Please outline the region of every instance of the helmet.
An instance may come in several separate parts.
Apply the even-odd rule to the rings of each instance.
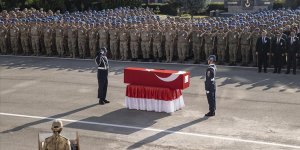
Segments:
[[[52,124],[52,127],[51,128],[53,132],[60,132],[62,129],[63,128],[63,124],[61,120],[54,120]]]
[[[216,56],[214,55],[210,55],[207,60],[209,60],[215,62],[216,60]]]
[[[102,54],[107,53],[107,49],[104,47],[103,46],[100,50],[101,55]]]

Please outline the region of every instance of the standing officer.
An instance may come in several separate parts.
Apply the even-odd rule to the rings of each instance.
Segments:
[[[168,26],[165,34],[165,39],[166,39],[165,43],[166,59],[167,64],[168,62],[172,62],[174,51],[174,47],[176,36],[176,32],[175,32],[173,27],[172,26]]]
[[[128,56],[128,49],[129,35],[125,26],[125,24],[123,24],[120,30],[119,38],[120,40],[120,52],[121,60],[127,60]]]
[[[208,65],[209,65],[206,71],[205,86],[206,93],[209,106],[209,112],[206,114],[204,115],[209,117],[211,116],[215,116],[216,104],[216,100],[215,96],[216,90],[215,78],[216,72],[216,68],[215,64],[214,64],[216,60],[216,56],[214,55],[210,55],[208,58]]]
[[[63,128],[63,124],[62,121],[58,120],[54,120],[52,124],[51,130],[53,131],[53,135],[45,139],[45,142],[42,149],[45,150],[71,150],[71,146],[70,141],[66,138],[64,137],[60,134]]]
[[[278,32],[276,32],[276,38],[273,38],[272,43],[272,53],[274,65],[274,72],[272,73],[281,73],[282,62],[285,50],[286,41],[282,38],[281,34],[278,30]]]
[[[141,34],[137,27],[137,25],[135,24],[133,29],[131,29],[130,34],[130,46],[132,58],[132,61],[137,61],[138,57],[138,52],[139,48],[140,38]]]
[[[267,31],[266,30],[262,31],[262,33],[261,37],[257,39],[256,46],[256,54],[258,57],[258,72],[260,73],[262,70],[262,65],[264,68],[264,73],[267,73],[267,61],[268,63],[267,58],[268,60],[267,55],[269,55],[270,49],[270,39],[265,35],[267,35]]]
[[[227,33],[229,46],[229,53],[230,65],[236,65],[237,58],[238,42],[239,41],[238,37],[239,35],[236,28],[234,27],[236,26],[232,26],[231,30]]]
[[[22,26],[20,28],[20,33],[21,45],[23,50],[23,54],[26,55],[30,54],[29,53],[29,29],[28,25],[24,24],[22,24]]]
[[[0,50],[1,54],[6,54],[7,52],[7,43],[8,33],[8,29],[3,22],[0,22],[0,38],[1,36],[0,41]]]
[[[286,54],[288,59],[287,60],[288,65],[287,66],[287,70],[286,74],[289,74],[290,73],[290,69],[292,66],[293,70],[293,74],[296,74],[296,57],[298,56],[300,47],[299,44],[299,39],[300,38],[296,37],[296,31],[294,30],[291,31],[291,36],[288,38],[287,43],[287,50]]]
[[[52,37],[51,39],[52,31],[52,27],[51,29],[50,24],[47,24],[43,30],[43,34],[44,38],[43,39],[46,51],[47,56],[51,56],[52,54],[51,45],[52,47]]]
[[[250,29],[249,27],[245,27],[239,36],[240,40],[241,47],[242,63],[243,66],[247,66],[249,62],[250,47],[250,40],[251,34]]]
[[[101,48],[100,51],[97,52],[97,57],[96,55],[95,61],[98,67],[97,77],[98,81],[98,95],[99,103],[100,105],[104,105],[105,103],[109,103],[109,102],[106,98],[108,82],[107,76],[108,78],[108,71],[109,67],[108,60],[106,56],[107,52],[107,49],[105,48]]]
[[[188,49],[189,35],[187,31],[185,30],[183,26],[181,26],[178,32],[178,46],[177,48],[179,60],[180,63],[183,63],[186,57],[186,54]]]
[[[89,38],[88,42],[89,44],[90,54],[91,58],[95,58],[96,53],[97,39],[97,32],[95,27],[93,23],[91,26],[91,28],[88,32],[88,40]]]
[[[108,29],[105,25],[104,23],[102,26],[101,24],[99,31],[98,29],[99,41],[99,48],[104,47],[108,47],[108,43],[109,35],[108,37],[109,33],[108,35]]]
[[[201,30],[200,32],[199,27],[195,26],[193,27],[192,38],[193,51],[194,57],[194,62],[195,64],[200,63],[200,51],[203,39],[202,38],[200,35],[201,35]]]
[[[118,45],[119,41],[119,30],[116,26],[115,24],[114,27],[109,30],[110,46],[110,51],[113,59],[116,60],[118,57],[118,47],[119,43]]]
[[[227,35],[224,31],[224,28],[223,27],[219,29],[221,30],[218,32],[216,38],[217,36],[217,49],[218,61],[221,65],[222,64],[225,62],[225,57],[226,47],[228,46],[227,41],[228,43],[227,39]]]
[[[13,51],[13,54],[16,55],[18,51],[19,47],[18,43],[19,35],[19,28],[16,26],[15,21],[10,29],[10,37],[11,47]]]
[[[85,24],[83,25],[82,26],[78,28],[78,47],[79,55],[81,58],[85,58],[86,50],[87,34],[87,27],[86,29]]]
[[[63,32],[62,28],[63,28],[62,24],[59,24],[55,29],[55,38],[56,48],[58,55],[58,56],[62,56],[63,55],[62,51],[63,53]]]
[[[143,56],[143,60],[145,61],[149,61],[151,48],[151,40],[152,36],[148,27],[149,26],[144,26],[146,27],[142,30],[141,37],[141,47]]]
[[[39,29],[38,29],[39,27],[37,22],[34,22],[36,23],[32,26],[30,31],[31,35],[31,39],[32,47],[34,54],[34,55],[38,56],[40,51],[39,36]]]
[[[260,29],[258,28],[256,28],[251,34],[251,42],[252,56],[253,63],[256,68],[257,66],[257,61],[256,48],[256,44],[257,40],[260,36],[259,31],[260,33]]]
[[[162,29],[160,28],[158,22],[157,24],[158,28],[154,30],[153,37],[153,53],[154,59],[152,60],[156,61],[157,57],[160,62],[162,61],[162,55],[163,57],[162,50],[162,37],[163,37],[162,33]],[[157,56],[158,53],[158,58]]]

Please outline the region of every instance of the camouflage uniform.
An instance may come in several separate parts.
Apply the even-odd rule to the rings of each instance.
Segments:
[[[7,52],[7,40],[8,36],[7,32],[8,34],[7,29],[5,26],[0,26],[0,38],[1,36],[0,41],[0,49],[2,54],[6,54]]]
[[[19,37],[19,28],[16,26],[12,26],[14,27],[11,27],[10,31],[10,35],[11,47],[13,51],[13,55],[14,54],[16,55],[18,51],[19,47],[18,41]]]
[[[151,40],[152,35],[151,34],[149,30],[142,30],[141,37],[141,46],[143,57],[143,59],[148,60],[150,56]]]
[[[134,29],[130,31],[130,46],[132,58],[133,60],[137,60],[138,56],[139,45],[140,39],[140,35],[141,37],[139,30],[135,29]]]
[[[166,62],[172,62],[173,57],[174,53],[174,44],[176,37],[176,32],[171,30],[167,30],[165,34],[166,41],[165,44],[166,58]]]
[[[187,54],[186,54],[189,47],[188,46],[189,41],[188,32],[182,29],[182,31],[181,29],[178,33],[178,45],[177,45],[178,47],[177,48],[179,60],[182,64],[183,63],[185,59]]]
[[[55,29],[56,37],[55,35],[56,39],[55,37],[56,43],[56,49],[59,56],[62,56],[63,54],[63,30],[61,28],[63,27],[59,26]]]
[[[112,56],[112,57],[115,61],[118,57],[118,53],[119,33],[118,29],[112,29],[109,31],[110,41],[110,49]]]
[[[52,37],[51,39],[52,35],[52,29],[48,26],[46,26],[43,30],[44,39],[44,43],[46,51],[46,54],[49,56],[53,55],[52,54],[51,45],[52,47]]]
[[[29,30],[28,26],[24,25],[20,28],[20,33],[21,33],[20,35],[22,48],[23,50],[23,54],[28,55],[29,53]]]
[[[221,32],[217,34],[217,50],[218,60],[220,63],[221,64],[225,62],[225,54],[227,46],[227,40],[226,33],[222,32]]]
[[[90,29],[88,33],[89,41],[88,40],[89,44],[90,54],[91,58],[95,58],[96,54],[97,38],[97,33],[95,29],[96,28],[91,28],[93,29]]]
[[[161,61],[163,56],[162,49],[162,38],[163,36],[161,31],[159,30],[161,29],[156,29],[158,30],[154,30],[153,37],[153,53],[154,59],[159,58],[160,62]],[[158,58],[157,56],[158,53]]]
[[[75,26],[69,26],[68,29],[68,44],[69,52],[71,57],[75,58],[77,50],[76,48],[77,38],[77,33],[76,29],[77,30]]]
[[[32,47],[34,54],[35,55],[39,55],[40,50],[39,37],[38,27],[37,25],[33,25],[35,26],[31,27],[31,32],[30,30],[31,35],[31,39]]]
[[[128,49],[129,35],[125,29],[122,29],[120,32],[120,52],[121,60],[127,60],[128,56]]]
[[[201,47],[203,39],[201,36],[201,32],[197,30],[198,31],[193,31],[192,33],[193,49],[194,59],[194,63],[199,63],[200,61],[200,57]]]
[[[252,56],[253,59],[252,59],[255,66],[257,65],[257,61],[256,48],[256,43],[258,38],[260,38],[260,33],[255,31],[253,31],[251,35],[251,42]]]
[[[238,32],[234,31],[230,31],[228,32],[228,36],[229,52],[229,58],[231,65],[235,65],[235,64],[237,60],[237,56],[238,42]]]
[[[205,37],[204,42],[205,40],[205,57],[207,58],[208,56],[213,54],[213,44],[214,40],[213,33],[209,32],[207,33],[206,33],[204,37]]]
[[[251,33],[246,31],[245,33],[245,31],[241,33],[240,38],[241,49],[242,61],[243,65],[247,65],[249,62],[250,46],[250,37]]]

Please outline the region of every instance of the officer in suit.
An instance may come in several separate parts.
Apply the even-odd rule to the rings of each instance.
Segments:
[[[264,68],[264,72],[267,73],[267,56],[269,55],[270,49],[270,38],[267,37],[266,34],[267,36],[267,31],[263,30],[265,31],[262,31],[262,33],[261,37],[257,39],[256,44],[256,54],[258,58],[258,72],[260,73],[262,70],[262,65]]]
[[[215,116],[216,104],[216,100],[215,96],[216,90],[215,78],[216,72],[216,64],[215,66],[216,56],[214,55],[210,55],[208,58],[208,63],[209,65],[206,71],[205,88],[208,102],[209,106],[209,112],[206,114],[204,115],[209,117],[211,116]]]
[[[110,101],[106,100],[106,96],[108,83],[108,78],[107,80],[108,75],[108,71],[109,67],[108,60],[106,56],[107,52],[107,49],[104,47],[98,51],[96,56],[95,61],[98,67],[97,77],[98,81],[98,95],[99,103],[100,105],[104,105],[106,103],[110,103],[108,102]]]
[[[287,50],[286,54],[288,59],[287,60],[287,70],[286,74],[289,74],[290,73],[290,69],[292,66],[293,70],[293,74],[296,74],[296,58],[298,55],[300,50],[299,50],[300,48],[299,43],[299,39],[300,38],[296,37],[296,31],[294,30],[291,31],[291,35],[287,40]]]
[[[274,68],[274,72],[272,73],[281,73],[282,64],[283,60],[284,52],[285,52],[286,42],[279,31],[276,32],[276,36],[277,37],[273,38],[272,43],[272,53],[271,55],[273,56]]]

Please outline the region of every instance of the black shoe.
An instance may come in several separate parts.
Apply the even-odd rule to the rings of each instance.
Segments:
[[[273,73],[277,73],[276,69],[275,71],[274,69]]]
[[[215,112],[207,112],[209,113],[206,114],[204,115],[208,117],[215,116]]]
[[[103,100],[104,103],[109,103],[111,102],[107,100]]]
[[[291,72],[287,72],[284,74],[289,74]]]
[[[267,73],[266,69],[265,71],[264,69],[264,73]]]
[[[106,104],[105,103],[103,100],[99,100],[99,104],[102,105]]]

